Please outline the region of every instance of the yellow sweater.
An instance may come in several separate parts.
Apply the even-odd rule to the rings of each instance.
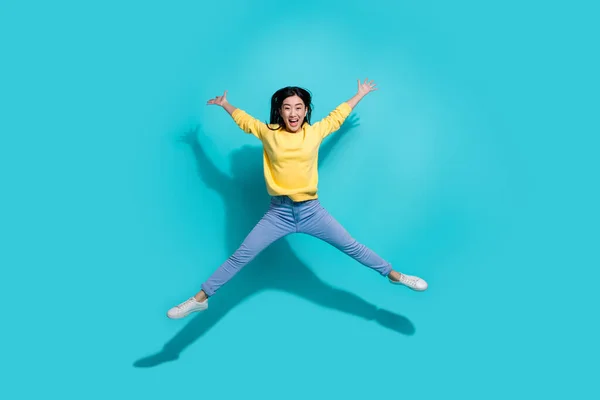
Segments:
[[[352,110],[348,103],[344,102],[323,119],[311,125],[305,123],[301,129],[295,133],[288,132],[284,129],[272,130],[264,123],[238,108],[232,114],[235,123],[245,132],[256,136],[263,144],[263,156],[264,174],[268,193],[272,196],[284,195],[288,196],[294,201],[303,201],[317,198],[318,176],[318,150],[323,139],[333,132],[339,129]],[[271,126],[272,129],[279,126]]]

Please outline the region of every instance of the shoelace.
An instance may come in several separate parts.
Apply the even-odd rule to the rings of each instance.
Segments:
[[[191,304],[196,300],[192,298],[189,299],[177,306],[181,309]]]
[[[414,277],[407,277],[406,275],[402,275],[401,280],[406,283],[412,286],[415,286],[418,280]]]

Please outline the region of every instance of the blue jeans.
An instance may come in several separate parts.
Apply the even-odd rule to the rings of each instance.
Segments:
[[[318,199],[300,202],[293,202],[288,196],[273,196],[268,210],[251,231],[237,250],[200,286],[209,298],[222,286],[235,276],[235,274],[255,258],[262,251],[278,239],[293,233],[301,233],[310,235],[325,241],[359,262],[386,277],[393,269],[390,264],[364,245],[358,242],[323,208]]]

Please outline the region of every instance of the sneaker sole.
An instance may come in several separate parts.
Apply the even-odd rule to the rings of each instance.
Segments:
[[[200,312],[205,311],[208,307],[201,309],[192,310],[180,315],[176,316],[172,316],[167,313],[167,317],[171,319],[181,319],[186,317],[195,312]]]

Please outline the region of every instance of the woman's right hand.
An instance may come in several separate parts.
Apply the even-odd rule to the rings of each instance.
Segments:
[[[208,100],[207,105],[216,105],[224,107],[227,103],[227,97],[226,99],[227,91],[226,89],[224,93],[222,96],[216,96],[215,98]]]

